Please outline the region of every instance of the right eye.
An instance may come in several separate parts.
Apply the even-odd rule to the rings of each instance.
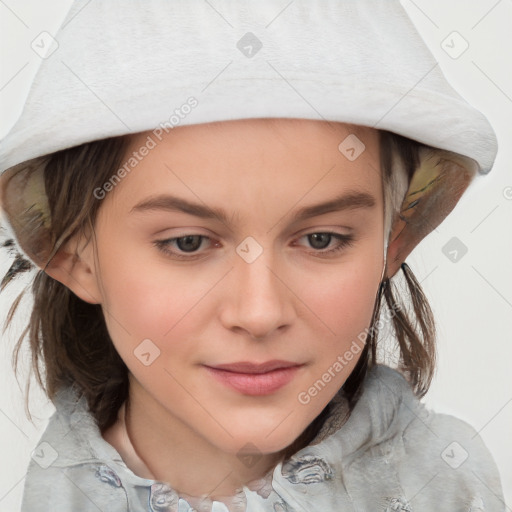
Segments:
[[[170,238],[163,240],[158,240],[154,242],[158,249],[165,254],[178,259],[191,259],[202,254],[203,253],[197,254],[199,249],[203,246],[203,241],[207,240],[211,241],[211,238],[204,235],[192,234],[188,234],[183,236]],[[191,256],[187,256],[186,253],[191,254]]]

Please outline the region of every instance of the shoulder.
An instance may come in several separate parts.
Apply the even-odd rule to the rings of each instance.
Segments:
[[[55,510],[74,510],[87,511],[108,510],[114,512],[124,512],[128,509],[126,492],[120,480],[111,468],[112,464],[96,450],[94,440],[98,441],[101,436],[92,416],[88,413],[84,403],[68,388],[60,393],[55,402],[57,409],[50,419],[47,427],[32,454],[25,479],[22,501],[22,512],[29,512]]]
[[[40,465],[32,460],[26,473],[22,502],[21,512],[45,512],[51,510],[78,510],[86,512],[96,512],[100,510],[108,510],[112,512],[124,512],[128,511],[127,495],[116,475],[112,472],[108,466],[91,464],[66,467]]]
[[[393,420],[399,427],[389,441],[383,443],[383,452],[395,466],[401,485],[416,494],[416,502],[427,502],[444,501],[442,510],[459,510],[462,503],[471,511],[491,510],[496,511],[505,509],[499,473],[493,457],[476,430],[466,422],[451,415],[437,413],[429,408],[415,396],[405,378],[395,370],[380,366],[374,374],[369,384],[374,387],[387,387],[387,392],[393,394],[397,402]]]
[[[431,475],[430,494],[434,496],[439,493],[445,496],[455,496],[466,497],[469,504],[476,508],[470,510],[504,510],[504,504],[500,476],[494,459],[478,432],[465,421],[450,415],[437,413],[425,408],[426,414],[415,418],[403,434],[404,449],[410,458],[410,464],[403,464],[403,477],[413,481],[415,476],[407,471],[412,468],[421,468],[421,475]]]

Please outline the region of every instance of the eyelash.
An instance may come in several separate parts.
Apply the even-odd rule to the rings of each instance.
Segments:
[[[203,256],[197,253],[197,251],[188,253],[184,252],[181,253],[169,250],[169,246],[174,242],[180,239],[186,238],[188,236],[200,236],[202,240],[211,238],[204,235],[187,234],[179,237],[170,238],[168,239],[155,241],[154,244],[160,251],[169,256],[183,260],[194,260]],[[354,241],[354,237],[351,235],[343,235],[338,233],[327,231],[321,231],[304,234],[299,239],[316,234],[324,234],[332,236],[330,243],[333,237],[339,241],[336,246],[327,250],[314,250],[310,252],[321,257],[325,255],[332,255],[344,249],[353,245]],[[188,256],[184,256],[183,254],[189,254]]]

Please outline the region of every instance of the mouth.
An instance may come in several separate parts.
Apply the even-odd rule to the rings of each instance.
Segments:
[[[280,360],[273,360],[261,363],[243,362],[239,362],[228,364],[223,364],[212,366],[210,368],[238,373],[253,374],[261,374],[280,369],[290,368],[296,366],[300,366],[300,364],[292,362]]]
[[[243,394],[254,396],[261,396],[271,394],[282,388],[292,380],[300,368],[305,365],[293,362],[273,360],[262,363],[241,362],[211,366],[204,366],[211,376],[222,383],[235,390]]]

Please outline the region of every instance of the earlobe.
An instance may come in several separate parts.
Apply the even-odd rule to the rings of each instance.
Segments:
[[[92,251],[85,249],[79,252],[76,247],[70,243],[58,250],[58,251],[45,267],[44,270],[49,276],[63,284],[81,299],[88,303],[95,304],[101,303],[101,294],[97,282],[94,261],[92,258]]]

